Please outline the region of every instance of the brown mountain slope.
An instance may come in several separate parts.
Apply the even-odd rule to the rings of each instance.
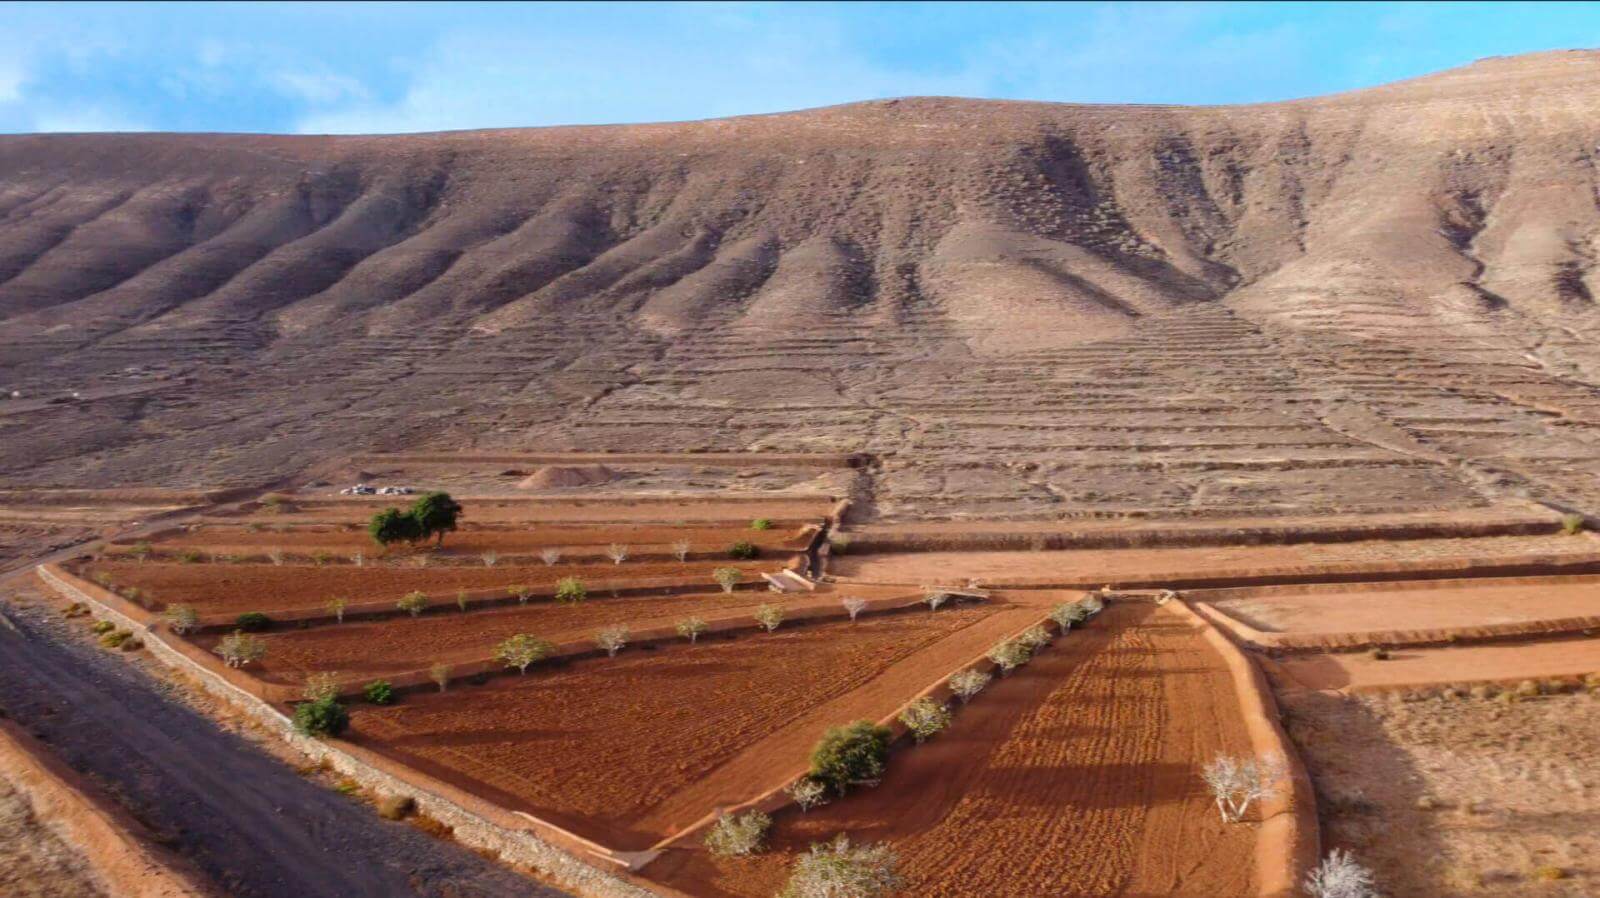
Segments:
[[[8,483],[205,485],[261,480],[346,450],[415,448],[839,448],[875,450],[885,458],[875,497],[882,513],[1062,513],[1153,508],[1193,511],[1465,504],[1510,488],[1583,503],[1600,497],[1592,466],[1600,377],[1594,297],[1600,52],[1567,52],[1487,61],[1436,76],[1328,98],[1246,107],[1108,107],[914,98],[709,122],[347,138],[226,135],[0,136],[0,384],[25,396],[0,405],[1,473]],[[78,403],[39,402],[67,390],[83,393]]]

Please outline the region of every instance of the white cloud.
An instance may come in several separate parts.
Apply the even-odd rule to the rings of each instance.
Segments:
[[[82,107],[75,109],[65,109],[36,113],[33,118],[32,130],[39,132],[63,132],[72,133],[95,132],[123,132],[151,130],[149,124],[113,109],[102,107]]]
[[[18,57],[0,59],[0,103],[10,103],[20,101],[23,95],[22,88],[27,76],[26,68],[22,60]]]
[[[362,101],[369,98],[370,94],[365,85],[355,78],[326,71],[286,70],[275,71],[267,77],[267,82],[276,90],[285,95],[311,104],[326,105],[348,100]]]

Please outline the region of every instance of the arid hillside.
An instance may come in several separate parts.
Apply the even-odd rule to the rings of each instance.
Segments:
[[[1202,108],[1097,106],[918,98],[698,123],[337,138],[239,135],[53,135],[0,137],[0,386],[20,394],[0,402],[0,476],[7,486],[215,486],[259,484],[349,451],[713,449],[874,452],[863,508],[881,515],[1378,510],[1477,505],[1503,492],[1600,507],[1593,463],[1600,409],[1595,270],[1600,104],[1600,52],[1564,52],[1497,60],[1373,90],[1274,105]]]

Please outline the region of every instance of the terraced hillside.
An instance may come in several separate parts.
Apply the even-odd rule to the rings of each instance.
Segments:
[[[1594,285],[1600,52],[1568,52],[1504,59],[1369,91],[1265,106],[1188,108],[1093,106],[919,98],[699,123],[341,138],[228,135],[0,136],[0,385],[22,395],[0,402],[0,477],[13,484],[196,487],[258,483],[352,450],[753,449],[874,452],[860,508],[882,516],[1373,511],[1475,506],[1507,493],[1600,507],[1592,466],[1600,409]]]

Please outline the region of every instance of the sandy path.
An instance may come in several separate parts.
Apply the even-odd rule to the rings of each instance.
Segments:
[[[692,894],[723,898],[764,898],[780,887],[794,852],[843,830],[858,839],[890,841],[910,882],[904,893],[925,898],[995,898],[999,896],[1237,896],[1251,893],[1253,878],[1253,828],[1222,826],[1195,772],[1217,750],[1242,751],[1248,743],[1225,667],[1192,627],[1153,605],[1116,604],[1091,627],[1074,633],[958,714],[956,725],[933,741],[895,756],[883,784],[804,815],[785,811],[775,827],[774,851],[755,860],[715,863],[700,851],[672,851],[645,872]]]

